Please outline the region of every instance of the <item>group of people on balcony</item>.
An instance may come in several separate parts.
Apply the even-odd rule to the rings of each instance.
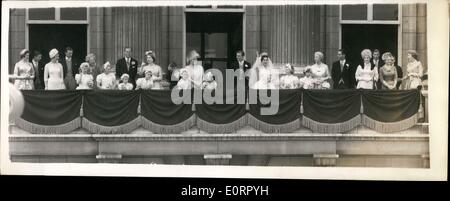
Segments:
[[[211,72],[205,72],[199,61],[200,55],[194,50],[187,55],[186,66],[179,69],[175,63],[169,64],[167,76],[163,77],[163,70],[157,63],[154,51],[146,51],[144,60],[139,67],[137,60],[131,57],[131,47],[124,48],[124,57],[116,62],[115,71],[110,62],[103,63],[102,68],[97,67],[95,55],[91,53],[86,56],[85,61],[78,66],[77,62],[72,58],[73,48],[67,47],[61,60],[57,49],[50,50],[49,54],[50,62],[44,65],[40,62],[43,55],[37,51],[33,51],[33,57],[29,63],[30,52],[25,49],[20,52],[20,59],[14,67],[15,85],[18,89],[26,90],[35,89],[55,90],[68,89],[115,89],[122,90],[147,89],[160,90],[166,87],[182,89],[196,88],[201,89],[214,89],[218,86]],[[421,85],[423,73],[423,68],[416,52],[412,50],[407,52],[408,64],[404,75],[401,67],[395,65],[395,57],[389,52],[384,53],[380,58],[380,51],[365,49],[361,52],[361,63],[356,65],[351,64],[346,58],[345,51],[341,49],[337,51],[338,60],[332,64],[331,73],[328,66],[323,61],[324,56],[322,52],[314,52],[314,64],[303,68],[303,77],[299,78],[295,73],[293,65],[287,64],[281,70],[285,72],[280,74],[280,70],[275,68],[267,53],[257,54],[256,59],[253,65],[245,60],[245,53],[241,51],[236,52],[236,60],[231,62],[230,68],[236,70],[241,69],[235,80],[245,80],[246,88],[259,89],[293,89],[297,88],[312,89],[383,89],[387,90],[400,89],[414,89]]]

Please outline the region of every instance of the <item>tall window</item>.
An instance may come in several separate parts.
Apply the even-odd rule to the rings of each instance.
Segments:
[[[79,8],[32,8],[28,9],[28,23],[60,23],[58,22],[67,23],[73,22],[82,23],[87,23],[88,19],[88,9],[84,7]]]
[[[354,5],[341,5],[341,23],[373,23],[378,24],[395,23],[399,22],[399,4],[358,4]]]

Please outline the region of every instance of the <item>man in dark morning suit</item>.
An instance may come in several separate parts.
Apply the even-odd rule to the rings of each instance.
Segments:
[[[385,63],[384,62],[382,59],[380,59],[381,54],[379,50],[377,49],[376,48],[373,52],[371,62],[373,66],[377,67],[378,72],[380,72],[380,68],[383,67]],[[377,89],[381,89],[381,82],[379,79],[376,84],[377,88]]]
[[[72,90],[76,89],[77,85],[75,79],[75,75],[79,73],[79,66],[77,62],[73,58],[73,49],[70,47],[66,47],[65,50],[65,56],[60,59],[59,61],[63,67],[63,76],[66,89]]]
[[[131,51],[132,51],[131,47],[125,47],[124,50],[124,57],[116,61],[116,78],[119,79],[125,73],[129,75],[129,82],[133,84],[133,90],[136,86],[136,78],[138,65],[138,61],[135,59],[131,57]]]
[[[31,63],[33,67],[35,72],[35,76],[34,81],[33,79],[35,89],[43,89],[45,88],[44,83],[44,79],[43,73],[44,75],[44,69],[45,65],[42,61],[41,63],[42,55],[39,51],[34,51],[33,53],[33,57],[30,63]]]
[[[334,62],[332,65],[332,71],[333,89],[351,89],[355,87],[356,83],[354,67],[349,63],[346,59],[345,51],[343,49],[339,49],[337,55],[337,56],[339,60]]]
[[[73,49],[70,47],[66,47],[65,52],[65,56],[61,58],[59,62],[60,62],[63,67],[63,73],[64,79],[68,73],[68,70],[72,71],[70,72],[72,77],[76,77],[74,76],[79,73],[79,66],[78,62],[73,59]]]
[[[248,76],[246,76],[247,71],[251,68],[251,64],[249,62],[245,61],[245,52],[241,50],[240,50],[236,52],[236,60],[233,60],[230,65],[230,69],[236,70],[240,69],[243,70],[243,73],[238,76],[238,77],[234,79],[235,81],[235,87],[237,87],[237,80],[240,80],[245,79],[245,88],[248,89]]]

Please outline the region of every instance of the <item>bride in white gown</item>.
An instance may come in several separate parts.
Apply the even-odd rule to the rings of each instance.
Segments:
[[[257,57],[252,67],[250,70],[249,81],[249,87],[253,89],[275,89],[278,78],[277,74],[273,68],[273,64],[268,56],[268,54],[264,52],[259,55],[257,53]]]
[[[56,49],[52,49],[49,53],[49,58],[50,56],[51,61],[45,65],[44,70],[44,75],[45,89],[48,90],[61,90],[65,89],[65,85],[63,79],[63,69],[62,64],[58,63],[59,55],[58,51]]]

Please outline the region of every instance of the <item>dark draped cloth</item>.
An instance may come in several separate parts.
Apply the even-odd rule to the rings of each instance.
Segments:
[[[257,94],[257,100],[255,105],[254,102],[248,102],[250,103],[249,107],[248,124],[256,129],[260,130],[266,133],[278,133],[291,132],[296,130],[300,128],[300,121],[301,89],[288,89],[284,90],[271,90],[267,91],[270,97],[274,92],[278,92],[279,94],[278,113],[271,115],[262,115],[261,108],[265,107],[266,108],[270,106],[270,105],[275,103],[263,104],[260,100],[260,95],[261,91],[250,90],[249,93],[251,97]]]
[[[22,93],[25,103],[24,111],[21,117],[15,120],[15,124],[19,127],[31,133],[37,134],[41,133],[44,134],[55,133],[53,134],[69,133],[81,126],[80,114],[80,110],[82,102],[82,92],[71,90],[57,90],[53,91],[35,90],[23,90]]]
[[[418,113],[420,102],[420,91],[416,89],[414,90],[387,90],[367,91],[363,91],[362,99],[363,109],[363,115],[362,124],[379,132],[387,133],[391,132],[395,132],[408,129],[416,124],[418,119]]]
[[[195,116],[192,110],[192,104],[176,104],[172,102],[170,90],[141,90],[141,106],[142,126],[147,129],[155,133],[166,133],[175,134],[180,133],[187,130],[192,127],[195,123]]]
[[[226,92],[223,93],[222,103],[211,103],[214,101],[211,99],[205,98],[202,104],[197,104],[195,105],[197,117],[197,127],[209,133],[229,133],[234,132],[239,129],[243,127],[247,124],[246,108],[245,101],[240,103],[237,100],[237,94],[235,93],[229,97],[226,96]],[[210,93],[210,91],[202,91],[206,93]],[[227,104],[227,98],[231,104]],[[243,94],[242,98],[245,98],[245,94]],[[215,94],[211,95],[214,96]]]
[[[128,133],[134,130],[140,126],[141,121],[138,117],[138,112],[139,98],[140,94],[139,91],[108,90],[107,90],[86,90],[83,102],[83,114],[82,127],[93,133]]]
[[[302,125],[310,129],[314,132],[323,133],[339,133],[346,132],[361,124],[361,117],[360,113],[361,109],[361,92],[358,90],[303,90],[303,114]]]

